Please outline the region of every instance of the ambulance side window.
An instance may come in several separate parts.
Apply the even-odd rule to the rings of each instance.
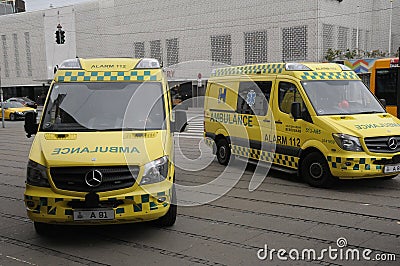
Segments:
[[[285,113],[290,114],[291,110],[291,104],[294,102],[299,102],[301,105],[301,109],[305,119],[306,120],[308,121],[309,115],[303,100],[295,84],[288,82],[280,82],[279,85],[279,93],[278,97],[279,105],[280,110]]]
[[[244,82],[240,82],[238,96],[237,109],[237,113],[245,114],[258,115],[263,116],[267,114],[268,109],[268,105],[271,91],[272,83],[271,81],[248,81]]]

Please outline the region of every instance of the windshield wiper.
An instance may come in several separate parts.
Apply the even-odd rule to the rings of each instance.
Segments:
[[[89,128],[89,130],[96,131],[100,131],[104,132],[109,131],[143,131],[147,129],[139,128]]]
[[[119,128],[114,130],[127,131],[142,131],[157,130],[161,130],[161,128]]]
[[[355,113],[358,114],[369,114],[380,113],[384,113],[381,111],[366,111],[362,112]]]
[[[76,122],[74,123],[47,123],[43,126],[43,130],[48,131],[74,131],[78,130],[91,131],[92,129],[87,128],[84,126]]]

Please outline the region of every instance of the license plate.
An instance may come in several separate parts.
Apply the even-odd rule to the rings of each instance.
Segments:
[[[384,168],[384,173],[395,173],[400,172],[400,164],[396,164],[398,165],[386,165]]]
[[[77,209],[79,210],[74,210],[74,220],[77,221],[97,220],[111,220],[115,218],[115,214],[113,209],[99,209],[81,210]]]

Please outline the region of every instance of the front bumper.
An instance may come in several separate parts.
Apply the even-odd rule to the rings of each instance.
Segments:
[[[400,164],[397,160],[394,161],[392,160],[393,156],[385,157],[370,157],[366,156],[356,157],[334,156],[327,156],[327,161],[331,171],[332,175],[333,175],[341,179],[351,179],[372,178],[388,176],[393,175],[399,173],[384,173],[384,169],[385,165],[393,165]]]
[[[158,192],[147,192],[143,190],[136,191],[111,197],[104,197],[100,196],[98,206],[92,206],[88,207],[84,197],[76,197],[57,194],[53,192],[50,188],[44,188],[27,185],[24,198],[28,216],[32,221],[39,222],[57,224],[114,224],[136,222],[148,221],[157,219],[166,214],[170,206],[171,194],[171,187],[163,190]],[[74,221],[73,214],[75,210],[95,209],[114,209],[115,218],[111,220],[98,220]]]

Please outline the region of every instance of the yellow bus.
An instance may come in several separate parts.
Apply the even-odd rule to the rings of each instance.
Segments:
[[[380,59],[363,59],[347,60],[342,63],[354,70],[358,74],[365,84],[376,96],[379,99],[385,99],[388,113],[389,113],[400,118],[400,109],[396,107],[400,104],[400,93],[399,70],[399,58],[384,58]]]
[[[400,117],[400,109],[398,106],[400,101],[399,76],[399,58],[384,58],[376,60],[372,66],[369,70],[371,74],[370,79],[370,90],[375,94],[378,99],[386,99],[387,111],[395,116]]]

